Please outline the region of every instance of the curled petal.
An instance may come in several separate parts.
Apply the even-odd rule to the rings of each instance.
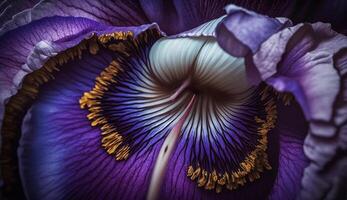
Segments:
[[[242,56],[246,56],[249,51],[255,53],[259,48],[260,44],[270,36],[280,30],[290,22],[286,21],[282,21],[265,16],[261,16],[258,14],[248,10],[239,7],[234,5],[230,5],[225,8],[228,14],[219,26],[217,30],[217,36],[220,38],[219,41],[224,41],[219,43],[221,47],[231,54],[238,57]],[[258,30],[257,34],[254,34],[254,30]]]
[[[302,183],[301,197],[309,197],[312,192],[319,190],[314,197],[319,198],[329,192],[327,187],[332,186],[336,189],[340,187],[332,181],[332,177],[342,181],[343,177],[339,176],[341,171],[324,170],[325,166],[330,162],[334,162],[333,166],[337,168],[345,163],[339,151],[345,148],[345,139],[346,131],[344,127],[346,122],[346,116],[342,114],[346,112],[346,99],[342,97],[346,94],[345,81],[346,55],[345,50],[347,46],[347,37],[333,31],[329,24],[320,23],[310,24],[300,24],[290,27],[283,27],[279,29],[269,26],[270,30],[247,29],[244,33],[244,38],[259,38],[259,41],[249,44],[240,37],[236,42],[224,42],[223,37],[227,39],[228,35],[237,35],[240,30],[230,29],[225,33],[223,25],[234,25],[240,21],[234,21],[230,19],[224,21],[221,26],[217,28],[220,34],[219,42],[230,54],[240,55],[229,49],[240,47],[244,43],[249,50],[245,53],[247,61],[247,67],[257,81],[262,80],[281,92],[289,92],[293,94],[303,110],[306,120],[310,122],[308,135],[305,140],[304,149],[306,155],[311,161],[305,171]],[[272,25],[274,20],[262,15],[254,15],[251,17],[261,19]],[[228,15],[233,15],[244,9],[235,9]],[[318,176],[319,169],[327,175]],[[252,51],[254,43],[257,51]],[[249,25],[246,20],[243,26]],[[265,32],[270,34],[263,37]],[[319,182],[326,182],[320,185]],[[321,189],[312,189],[318,187]]]

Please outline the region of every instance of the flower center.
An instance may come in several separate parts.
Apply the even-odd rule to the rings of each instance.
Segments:
[[[170,138],[173,129],[180,124],[177,146],[171,152],[180,152],[187,167],[187,176],[197,182],[198,186],[210,190],[215,189],[219,193],[225,187],[231,190],[245,184],[247,179],[252,181],[260,177],[260,173],[265,169],[271,169],[266,156],[267,142],[267,134],[274,126],[276,118],[276,107],[272,99],[263,92],[264,86],[252,87],[247,81],[243,59],[234,58],[223,51],[212,37],[189,38],[150,40],[147,35],[138,39],[118,44],[121,48],[118,58],[107,67],[96,80],[96,84],[92,91],[85,93],[80,102],[82,108],[87,108],[91,112],[88,116],[94,126],[99,126],[102,132],[102,146],[108,154],[113,155],[118,160],[125,160],[130,156],[135,154],[139,155],[161,144],[166,138]],[[189,112],[186,111],[189,106]]]

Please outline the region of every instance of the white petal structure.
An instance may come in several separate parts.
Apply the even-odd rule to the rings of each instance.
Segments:
[[[221,49],[213,37],[196,37],[194,38],[180,38],[172,39],[164,38],[155,43],[150,52],[150,62],[152,70],[158,79],[163,82],[169,84],[175,81],[181,81],[187,78],[191,78],[193,82],[197,83],[199,88],[213,89],[227,94],[234,95],[242,93],[251,87],[247,80],[245,70],[244,59],[232,57]]]

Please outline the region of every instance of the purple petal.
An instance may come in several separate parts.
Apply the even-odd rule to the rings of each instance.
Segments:
[[[280,30],[290,22],[284,21],[282,22],[276,19],[271,18],[266,16],[262,16],[258,14],[253,12],[234,5],[230,5],[226,7],[226,9],[228,15],[221,23],[216,31],[219,39],[219,43],[221,47],[231,54],[238,57],[242,56],[246,56],[248,52],[255,53],[259,48],[261,43],[265,40],[270,36]],[[258,32],[254,32],[255,29]]]
[[[312,161],[309,167],[305,168],[305,175],[302,182],[304,189],[300,192],[301,198],[313,198],[318,199],[324,196],[329,196],[329,198],[342,199],[344,198],[345,194],[343,189],[347,178],[344,170],[347,165],[347,160],[345,152],[347,149],[347,117],[346,113],[347,109],[347,103],[346,98],[347,90],[346,85],[347,52],[345,47],[344,49],[334,55],[334,64],[341,78],[341,87],[334,103],[334,113],[332,121],[328,123],[320,122],[314,122],[314,126],[310,126],[311,135],[306,139],[304,149],[305,153]],[[325,134],[319,133],[326,130],[328,134],[324,133]],[[322,137],[327,138],[322,141]],[[310,192],[312,191],[317,191],[314,193]],[[312,184],[313,182],[317,184]]]
[[[276,128],[274,132],[278,137],[279,143],[278,172],[272,191],[269,198],[274,200],[281,199],[295,199],[301,188],[301,178],[303,174],[305,168],[308,166],[309,162],[308,158],[304,155],[303,149],[304,139],[307,134],[308,126],[306,122],[303,114],[298,104],[294,103],[289,106],[278,105],[278,123],[276,124]]]
[[[34,7],[16,15],[12,20],[7,22],[2,28],[0,32],[0,35],[7,31],[45,17],[56,16],[71,16],[88,18],[101,23],[114,26],[123,26],[147,24],[151,22],[155,22],[159,24],[162,30],[170,34],[178,33],[182,31],[190,29],[212,19],[220,16],[224,14],[223,6],[227,5],[227,1],[218,2],[212,1],[187,1],[177,0],[170,3],[163,1],[118,1],[114,0],[100,1],[89,0],[87,1],[74,1],[63,0],[59,1],[42,1]]]
[[[27,74],[41,67],[44,62],[50,57],[56,55],[57,53],[75,45],[95,32],[99,32],[99,34],[110,32],[114,32],[118,30],[123,30],[125,29],[114,27],[109,27],[88,19],[69,17],[52,17],[40,20],[21,27],[15,30],[9,32],[0,38],[0,51],[3,53],[0,59],[1,66],[0,71],[0,125],[2,121],[3,111],[3,105],[5,100],[16,92],[21,83],[22,78]],[[126,28],[126,30],[133,31],[135,36],[147,26],[145,25],[139,28],[133,27]],[[63,39],[70,41],[61,46],[53,47],[52,46],[55,41],[63,41]]]
[[[157,154],[156,149],[160,143],[149,150],[133,154],[127,161],[117,161],[114,157],[107,154],[100,144],[101,134],[99,127],[92,127],[87,117],[88,111],[80,108],[79,101],[84,92],[91,90],[94,86],[96,77],[114,60],[120,57],[113,52],[102,48],[97,55],[83,54],[82,58],[69,62],[61,67],[60,71],[55,74],[55,79],[44,85],[38,98],[26,118],[23,128],[24,134],[22,135],[19,152],[21,176],[26,194],[29,198],[40,199],[57,199],[61,198],[80,199],[141,199],[145,197],[152,167]]]
[[[134,1],[120,1],[114,2],[113,0],[101,1],[87,0],[89,1],[75,1],[63,0],[57,1],[45,0],[40,2],[32,8],[24,11],[15,16],[12,20],[7,22],[0,30],[0,35],[8,31],[31,22],[37,20],[47,17],[56,16],[67,16],[82,17],[90,19],[107,25],[122,26],[135,26],[149,23],[146,16],[142,10],[138,2]]]
[[[262,75],[262,79],[266,80],[278,90],[293,92],[297,99],[301,105],[308,120],[319,120],[328,121],[332,118],[333,104],[339,89],[339,76],[335,68],[332,56],[338,52],[345,45],[347,45],[347,39],[341,35],[327,31],[329,26],[322,24],[314,24],[312,27],[307,25],[299,25],[291,29],[286,29],[268,39],[262,46],[263,48],[254,55],[254,61],[258,69]],[[289,41],[284,46],[279,41]],[[276,67],[278,63],[281,67]],[[282,46],[277,46],[278,43]]]
[[[90,126],[90,122],[86,117],[88,111],[80,109],[79,100],[82,94],[93,87],[95,77],[112,61],[112,53],[105,51],[101,51],[95,56],[84,55],[82,60],[77,60],[64,66],[56,76],[55,80],[46,85],[37,102],[31,109],[31,117],[28,116],[21,142],[20,153],[20,166],[24,188],[28,197],[36,199],[51,199],[66,198],[79,199],[83,198],[94,199],[121,199],[129,196],[134,199],[142,197],[147,188],[142,186],[148,179],[148,174],[156,154],[149,152],[141,157],[133,156],[125,162],[116,162],[114,157],[107,154],[100,146],[100,140],[101,134],[99,129]]]
[[[110,32],[110,33],[121,30],[125,30],[124,28],[113,27],[109,27],[88,19],[71,17],[53,17],[42,19],[21,27],[15,30],[9,32],[0,38],[0,51],[3,53],[0,59],[1,68],[0,69],[0,86],[1,90],[0,95],[0,103],[1,101],[0,113],[2,118],[3,106],[3,101],[15,93],[20,85],[22,78],[28,73],[40,68],[45,61],[50,57],[55,55],[59,52],[68,48],[74,46],[82,40],[88,37],[93,33],[101,34]],[[131,31],[136,35],[150,26],[144,25],[138,28],[134,27],[127,27],[126,30]],[[55,41],[64,42],[64,45],[53,47]]]
[[[309,133],[305,140],[304,147],[305,154],[310,160],[310,165],[306,168],[302,181],[302,189],[299,194],[301,198],[312,198],[317,199],[327,195],[333,195],[330,197],[335,197],[340,194],[339,188],[343,179],[341,167],[346,165],[345,156],[342,156],[340,149],[346,149],[346,130],[345,126],[346,118],[346,100],[344,97],[346,92],[345,83],[346,55],[345,50],[347,47],[347,37],[332,31],[330,25],[321,23],[313,24],[300,24],[295,26],[282,29],[264,38],[259,37],[260,40],[255,42],[258,48],[257,51],[247,54],[247,66],[252,73],[258,80],[262,80],[273,86],[277,90],[281,92],[290,92],[294,95],[305,115],[306,120],[310,121],[309,128]],[[219,42],[228,52],[237,55],[229,48],[237,48],[240,43],[247,43],[242,41],[238,41],[233,44],[223,46],[223,37],[219,37]],[[251,30],[245,33],[245,37],[253,37],[260,34],[258,29]],[[260,15],[253,15],[254,18],[261,18],[267,21],[267,23],[272,23],[272,20]],[[231,33],[225,32],[220,32],[226,39],[228,34],[234,34],[237,30],[229,29]],[[324,170],[327,165],[330,165],[332,170],[328,169]],[[252,49],[252,45],[247,44],[247,48]],[[237,21],[230,21],[231,25]],[[328,191],[331,186],[333,190]],[[222,31],[224,27],[219,27]]]
[[[20,83],[23,76],[29,72],[35,70],[35,66],[37,65],[36,60],[29,57],[38,57],[41,59],[55,53],[49,50],[49,43],[63,38],[67,36],[79,34],[92,29],[100,25],[93,21],[81,18],[71,18],[53,17],[34,22],[4,35],[0,39],[0,50],[2,53],[0,60],[1,65],[0,72],[0,119],[2,119],[3,113],[3,106],[4,100],[15,93],[17,89],[17,85],[13,82]],[[41,57],[37,56],[41,54]]]
[[[0,85],[4,87],[1,91],[4,95],[2,100],[15,93],[17,89],[21,89],[21,83],[22,79],[25,75],[34,71],[42,67],[45,62],[59,53],[77,45],[83,40],[89,38],[94,35],[98,36],[102,34],[114,33],[119,31],[126,32],[131,32],[134,37],[148,29],[157,28],[156,24],[148,25],[144,25],[137,27],[110,27],[102,25],[87,19],[79,18],[56,17],[46,18],[42,20],[34,22],[17,30],[12,34],[5,34],[1,39],[6,47],[1,47],[7,51],[12,47],[14,52],[18,49],[23,50],[23,54],[19,54],[17,59],[14,60],[12,54],[6,55],[5,63],[3,71],[7,76],[1,76],[3,82],[8,84]],[[16,132],[2,131],[2,143],[4,147],[2,151],[3,159],[7,161],[2,167],[7,170],[5,184],[6,190],[11,188],[12,180],[17,178],[17,158],[11,156],[15,155],[17,144],[13,137],[19,137]],[[22,120],[20,116],[25,114],[27,110],[23,110],[16,108],[15,111],[8,110],[6,115],[19,115],[16,122],[7,121],[6,127],[11,126],[12,123],[18,123]],[[7,59],[17,61],[17,65],[7,65]],[[27,41],[21,37],[24,33],[27,36],[32,36],[31,40]],[[40,42],[31,50],[33,44],[41,39],[45,39]],[[27,52],[31,52],[27,59],[25,56]],[[3,111],[3,100],[1,103],[1,111]],[[23,42],[23,48],[18,41]],[[61,34],[55,30],[62,30]],[[42,28],[43,25],[47,25],[47,27]],[[10,175],[14,175],[11,179]],[[84,27],[85,24],[85,29],[79,27]],[[68,57],[71,55],[64,55]],[[3,113],[0,114],[2,118]],[[51,24],[55,25],[50,27]],[[74,24],[69,24],[69,22]]]
[[[328,30],[330,27],[324,24],[319,23],[312,25],[299,25],[284,29],[276,34],[277,28],[270,27],[273,31],[266,35],[258,29],[250,29],[241,33],[244,38],[255,38],[253,42],[247,42],[249,39],[242,40],[242,36],[234,42],[225,41],[231,35],[238,35],[238,29],[229,29],[229,32],[222,32],[224,24],[217,28],[221,31],[219,39],[220,45],[227,51],[233,55],[240,56],[245,55],[234,51],[234,49],[252,49],[253,56],[250,62],[255,64],[249,67],[256,72],[252,74],[258,74],[262,80],[266,80],[269,84],[273,85],[276,89],[282,92],[286,91],[293,92],[303,109],[307,119],[322,120],[327,121],[331,119],[332,110],[332,106],[339,89],[339,76],[334,68],[332,55],[337,53],[347,43],[345,37]],[[258,15],[253,15],[252,18],[260,18],[264,20],[264,23],[273,23],[273,19]],[[237,26],[239,22],[231,20],[228,27]],[[246,21],[239,26],[250,26],[250,22]],[[322,85],[322,79],[326,80]]]

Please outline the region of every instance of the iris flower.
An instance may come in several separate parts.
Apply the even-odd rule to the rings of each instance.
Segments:
[[[246,199],[329,199],[346,198],[347,102],[347,36],[343,20],[345,4],[337,1],[315,4],[309,1],[268,1],[235,1],[231,2],[183,0],[167,1],[56,1],[2,2],[0,40],[0,62],[1,168],[4,194],[11,199]],[[328,14],[333,10],[335,15]]]

